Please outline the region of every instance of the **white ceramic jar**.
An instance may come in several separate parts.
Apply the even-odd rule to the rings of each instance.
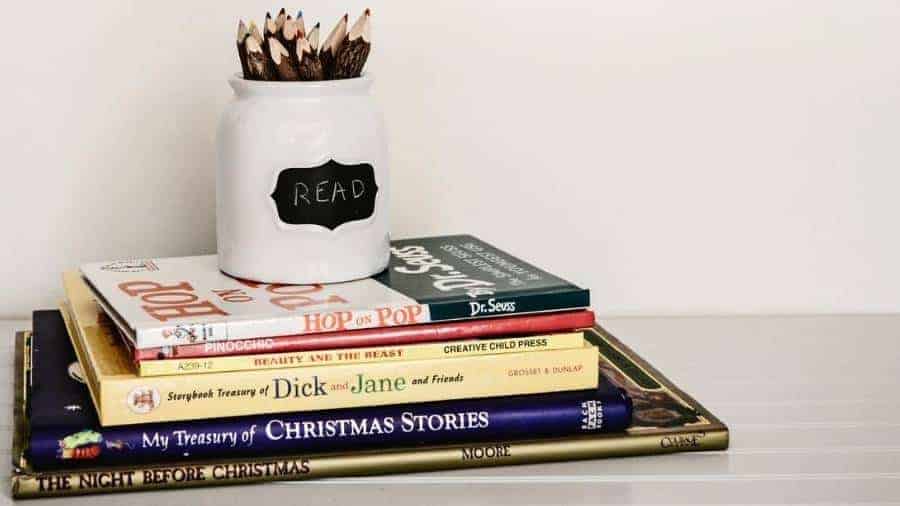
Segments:
[[[387,149],[382,118],[371,95],[372,77],[364,74],[361,78],[314,82],[271,82],[246,80],[236,75],[229,81],[236,95],[222,115],[217,135],[217,236],[219,268],[232,276],[269,283],[309,284],[339,282],[371,276],[387,267],[389,256],[388,196],[390,188]]]

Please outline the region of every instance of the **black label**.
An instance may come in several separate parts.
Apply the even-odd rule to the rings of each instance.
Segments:
[[[285,168],[279,174],[275,189],[270,196],[275,202],[279,218],[282,222],[290,224],[316,224],[332,230],[345,223],[368,218],[374,214],[375,199],[378,189],[375,181],[373,165],[369,164],[346,165],[331,160],[323,165],[309,168]]]

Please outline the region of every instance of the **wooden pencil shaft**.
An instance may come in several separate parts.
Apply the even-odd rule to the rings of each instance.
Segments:
[[[295,20],[295,24],[300,34],[306,35],[306,31],[304,19],[302,13],[302,11],[298,11],[297,17]]]
[[[320,49],[320,57],[322,62],[325,80],[333,78],[335,63],[335,59],[341,45],[346,35],[348,16],[346,13],[338,22],[336,26],[331,31]]]
[[[299,80],[299,74],[293,63],[289,52],[279,40],[273,37],[268,40],[271,57],[278,75],[282,81],[292,81]]]
[[[366,9],[347,34],[336,55],[333,69],[332,78],[337,79],[355,78],[360,76],[370,51],[370,10]]]
[[[250,37],[250,33],[243,20],[239,21],[236,44],[242,71],[243,77],[248,79],[250,76],[250,72],[247,60],[246,43],[247,38]]]
[[[251,21],[248,29],[249,35],[255,39],[260,44],[264,43],[264,39],[262,35],[259,30],[259,28],[254,21]]]
[[[308,81],[316,81],[324,79],[324,73],[321,61],[318,54],[315,52],[307,39],[304,37],[297,40],[296,55],[298,63],[298,72],[301,80]]]
[[[248,65],[251,79],[258,80],[267,80],[265,81],[277,80],[277,74],[272,61],[263,49],[261,45],[253,38],[248,38],[246,42]]]
[[[319,47],[319,38],[320,26],[318,22],[309,33],[306,37],[314,53],[318,53]]]

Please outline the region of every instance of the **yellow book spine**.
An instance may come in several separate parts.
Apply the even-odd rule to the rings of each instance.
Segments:
[[[182,376],[132,377],[111,376],[101,380],[99,400],[101,425],[121,425],[248,415],[423,402],[443,400],[543,393],[595,388],[598,383],[598,350],[586,342],[581,348],[457,358],[306,367]]]
[[[582,331],[535,336],[479,340],[469,340],[402,345],[260,354],[199,358],[179,359],[147,360],[139,362],[139,374],[144,377],[155,376],[244,371],[376,362],[392,362],[449,358],[576,348],[583,345],[584,339]]]

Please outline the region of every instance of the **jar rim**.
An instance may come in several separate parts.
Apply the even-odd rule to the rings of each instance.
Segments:
[[[332,93],[350,93],[367,90],[372,84],[374,77],[370,72],[363,72],[360,77],[353,78],[315,81],[266,81],[245,79],[240,72],[231,75],[227,80],[237,95],[266,95],[297,94],[302,95],[308,93],[314,95]]]

